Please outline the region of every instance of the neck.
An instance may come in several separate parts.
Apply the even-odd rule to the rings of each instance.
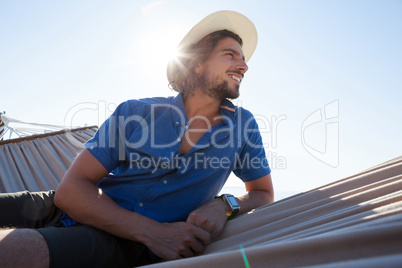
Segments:
[[[183,100],[186,113],[188,120],[196,116],[203,116],[207,118],[212,118],[219,115],[219,111],[221,100],[215,99],[203,93],[199,90],[194,90],[188,94],[184,100]]]

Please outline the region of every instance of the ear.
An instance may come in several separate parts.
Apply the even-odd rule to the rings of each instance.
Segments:
[[[199,63],[197,63],[194,69],[195,73],[199,75],[202,71],[203,67],[203,65]]]

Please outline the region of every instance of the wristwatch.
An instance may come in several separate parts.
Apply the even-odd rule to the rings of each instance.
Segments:
[[[227,212],[227,216],[228,216],[227,220],[229,220],[236,216],[239,212],[240,210],[240,206],[234,196],[230,194],[223,194],[219,196],[218,197],[218,198],[222,198],[225,203],[229,206],[231,210]]]

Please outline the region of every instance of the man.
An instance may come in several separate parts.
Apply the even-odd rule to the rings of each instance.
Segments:
[[[248,68],[246,62],[251,56],[256,46],[257,37],[254,25],[243,15],[230,11],[222,11],[211,14],[195,26],[184,38],[178,47],[179,55],[169,63],[167,72],[170,85],[180,94],[173,98],[155,98],[123,102],[86,145],[63,178],[54,198],[56,207],[52,207],[52,193],[22,193],[0,197],[0,205],[20,203],[24,200],[37,200],[34,211],[46,211],[45,216],[31,216],[37,220],[31,224],[17,223],[12,226],[34,227],[39,229],[11,229],[2,231],[0,246],[0,266],[37,267],[115,267],[126,267],[149,263],[158,259],[169,260],[195,256],[203,252],[205,247],[219,236],[229,218],[273,201],[273,191],[270,173],[257,125],[251,113],[244,109],[235,107],[227,98],[233,99],[239,97],[239,86]],[[247,193],[236,198],[228,194],[215,199],[232,170],[244,182]],[[12,205],[13,211],[23,211]]]

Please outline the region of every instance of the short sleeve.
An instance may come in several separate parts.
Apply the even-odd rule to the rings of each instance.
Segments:
[[[251,115],[243,124],[243,131],[245,137],[246,137],[244,145],[235,164],[234,173],[237,176],[245,182],[252,181],[260,178],[266,175],[270,174],[271,170],[268,163],[262,141],[261,135],[255,118]]]
[[[131,108],[129,102],[124,102],[118,106],[114,112],[101,126],[92,138],[85,144],[85,148],[104,166],[106,170],[110,172],[118,166],[119,161],[125,161],[125,144],[127,132],[129,132],[132,127],[127,122],[127,116],[130,112]]]

